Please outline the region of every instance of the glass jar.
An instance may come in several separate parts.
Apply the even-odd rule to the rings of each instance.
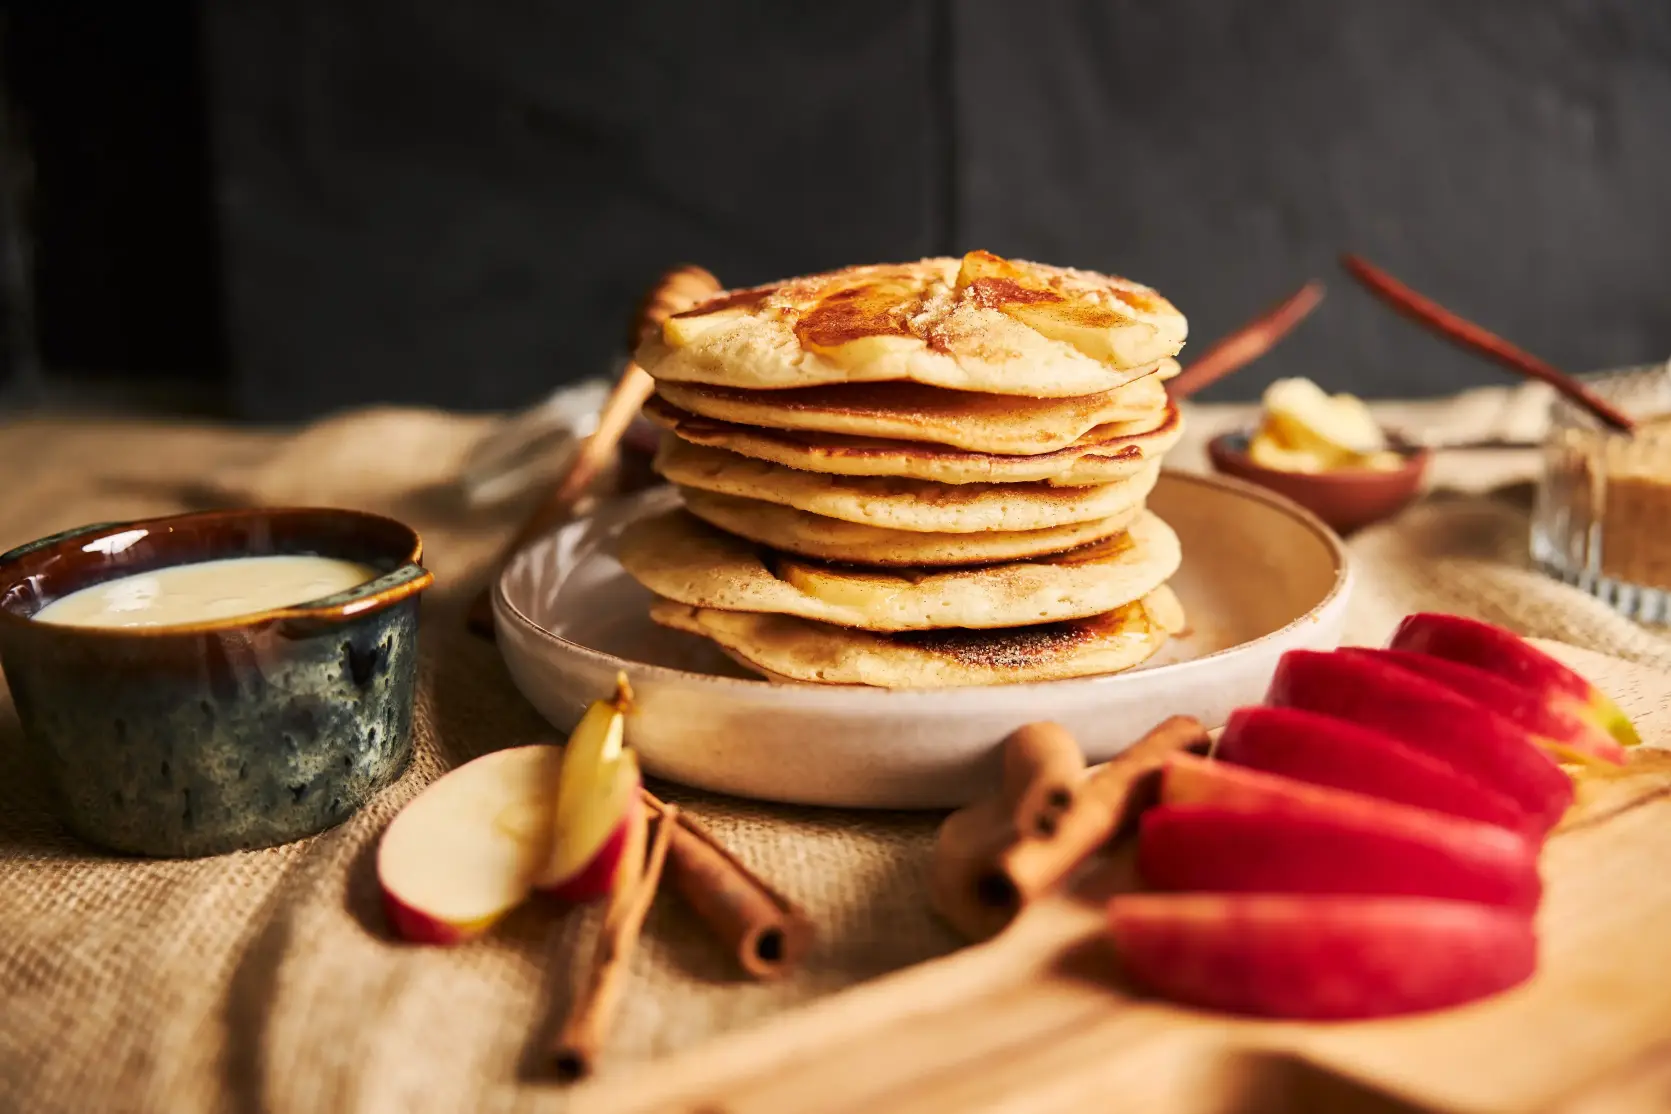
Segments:
[[[1671,623],[1671,365],[1651,365],[1582,377],[1596,392],[1639,423],[1634,436],[1613,432],[1587,413],[1558,396],[1552,404],[1550,425],[1545,441],[1545,468],[1537,493],[1530,535],[1531,558],[1546,573],[1590,592],[1630,618],[1653,625]]]

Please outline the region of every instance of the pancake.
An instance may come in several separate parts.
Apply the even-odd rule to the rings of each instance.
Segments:
[[[936,688],[1045,681],[1114,673],[1135,667],[1154,655],[1182,625],[1182,611],[1170,589],[1162,587],[1144,598],[1100,615],[1068,621],[987,631],[943,630],[877,634],[789,616],[703,609],[663,599],[652,604],[651,617],[657,624],[709,638],[737,662],[773,679],[890,688]]]
[[[1084,396],[1042,399],[1006,397],[903,383],[868,384],[775,391],[756,391],[685,384],[660,384],[657,394],[674,407],[709,419],[749,426],[931,443],[977,452],[1017,455],[1043,454],[1068,447],[1094,429],[1113,422],[1152,420],[1169,405],[1161,375],[1147,374],[1119,389]]]
[[[847,522],[761,501],[680,487],[687,510],[717,528],[772,548],[813,559],[879,566],[954,566],[1018,560],[1063,552],[1110,537],[1124,530],[1141,508],[1137,504],[1125,512],[1107,518],[1037,530],[960,533],[904,531]]]
[[[1158,460],[1178,442],[1184,429],[1181,417],[1175,405],[1142,421],[1111,423],[1091,431],[1069,447],[1049,453],[1025,456],[980,453],[927,444],[807,432],[774,430],[716,421],[691,414],[653,396],[643,410],[646,417],[682,440],[805,471],[848,476],[894,476],[948,484],[1045,482],[1064,487],[1111,482],[1134,474]]]
[[[879,477],[852,478],[807,472],[755,460],[722,450],[689,444],[666,434],[654,463],[657,473],[675,484],[714,493],[756,499],[831,518],[895,530],[954,533],[1033,530],[1110,517],[1144,502],[1159,476],[1158,460],[1139,473],[1104,485],[1065,487],[1042,483],[945,485],[929,481]]]
[[[1173,576],[1181,560],[1177,536],[1163,521],[1146,511],[1136,515],[1125,533],[1063,554],[1028,561],[931,572],[913,569],[893,572],[808,561],[768,550],[708,526],[682,510],[632,522],[620,537],[617,556],[630,576],[660,597],[698,608],[782,614],[848,627],[884,632],[946,628],[1002,628],[1099,615],[1151,593]]]
[[[962,257],[849,268],[726,293],[668,319],[638,349],[635,360],[656,380],[771,390],[845,383],[906,381],[967,391],[1031,397],[1072,397],[1115,389],[1181,349],[1187,334],[1186,318],[1154,290],[1118,277],[1001,258],[979,250]]]

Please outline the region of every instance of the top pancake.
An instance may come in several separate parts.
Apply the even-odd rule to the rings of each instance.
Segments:
[[[676,408],[714,420],[769,429],[785,429],[930,443],[979,452],[1012,455],[1046,454],[1072,445],[1093,429],[1110,424],[1153,419],[1165,411],[1168,401],[1161,375],[1151,373],[1116,389],[1083,396],[1042,399],[1009,397],[902,383],[869,384],[763,391],[685,384],[660,384],[656,394]]]
[[[960,390],[1026,397],[1072,397],[1106,391],[1124,384],[1180,350],[1187,335],[1187,320],[1156,291],[1121,278],[971,252],[964,257],[849,268],[728,293],[670,318],[640,346],[636,360],[656,380],[769,390],[847,383],[905,381]]]

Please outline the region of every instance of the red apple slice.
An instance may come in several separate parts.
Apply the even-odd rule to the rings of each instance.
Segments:
[[[1269,704],[1317,712],[1384,732],[1408,745],[1427,752],[1512,797],[1545,832],[1555,825],[1574,798],[1573,785],[1552,758],[1520,726],[1428,679],[1385,662],[1344,652],[1288,651],[1280,659],[1266,699]]]
[[[1276,895],[1135,895],[1116,896],[1108,906],[1109,930],[1126,973],[1147,990],[1184,1005],[1269,1018],[1324,1021],[1389,1017],[1455,1006],[1503,992],[1527,980],[1535,972],[1538,940],[1528,916],[1475,904],[1411,898],[1299,897]]]
[[[1389,643],[1390,648],[1411,651],[1474,666],[1542,695],[1549,703],[1562,705],[1597,724],[1623,746],[1636,746],[1641,740],[1632,722],[1612,699],[1574,671],[1507,629],[1457,615],[1418,612],[1404,618]]]
[[[1146,885],[1159,890],[1420,896],[1451,899],[1525,910],[1534,909],[1542,895],[1535,848],[1528,840],[1504,829],[1363,798],[1370,805],[1308,812],[1289,805],[1232,808],[1215,804],[1162,805],[1147,812],[1139,823],[1138,870]]]
[[[624,747],[624,726],[632,695],[624,674],[619,674],[613,699],[591,703],[564,748],[561,777],[557,791],[550,858],[537,880],[538,889],[563,900],[585,901],[606,895],[613,884],[640,797],[641,779],[635,755]]]
[[[1545,828],[1508,797],[1432,755],[1400,743],[1392,737],[1340,719],[1292,708],[1259,706],[1238,709],[1231,714],[1213,752],[1219,760],[1328,787],[1360,793],[1503,827],[1534,837],[1540,836]]]
[[[539,892],[563,901],[585,902],[609,895],[625,863],[628,838],[642,804],[641,777],[635,753],[627,749],[590,776],[588,793],[576,799],[566,814],[559,806],[552,829],[552,854],[535,883]],[[565,767],[565,785],[569,776]]]
[[[1169,759],[1162,771],[1159,802],[1164,805],[1209,805],[1257,811],[1285,809],[1309,815],[1325,815],[1339,821],[1403,831],[1419,838],[1430,838],[1439,831],[1448,839],[1471,840],[1483,826],[1502,833],[1504,828],[1413,805],[1397,803],[1373,795],[1328,787],[1211,758],[1182,754]],[[1510,828],[1508,834],[1525,842],[1529,837]],[[1494,835],[1489,838],[1494,843],[1503,842]]]
[[[556,746],[534,745],[494,752],[457,767],[427,787],[398,813],[381,838],[376,865],[386,918],[398,935],[416,942],[448,944],[476,937],[529,896],[535,876],[548,860],[561,751]]]
[[[1559,759],[1584,764],[1624,765],[1628,754],[1594,719],[1579,715],[1569,702],[1552,702],[1536,692],[1474,666],[1408,650],[1350,648],[1339,652],[1372,657],[1425,676],[1454,692],[1513,721],[1538,738],[1539,743]]]

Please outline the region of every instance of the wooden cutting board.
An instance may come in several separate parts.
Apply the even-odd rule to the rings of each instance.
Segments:
[[[1622,772],[1584,781],[1578,803],[1544,850],[1540,973],[1524,987],[1472,1006],[1400,1020],[1335,1025],[1239,1021],[1138,999],[1120,987],[1101,929],[1099,893],[1131,883],[1129,862],[1117,862],[1082,893],[1039,903],[997,940],[903,971],[633,1072],[631,1079],[599,1082],[574,1093],[574,1110],[703,1114],[888,1114],[909,1111],[1047,1114],[1052,1111],[1190,1114],[1342,1114],[1416,1111],[1644,1114],[1671,1110],[1671,749],[1671,677],[1630,663],[1556,644],[1545,645],[1620,701],[1648,743]]]

